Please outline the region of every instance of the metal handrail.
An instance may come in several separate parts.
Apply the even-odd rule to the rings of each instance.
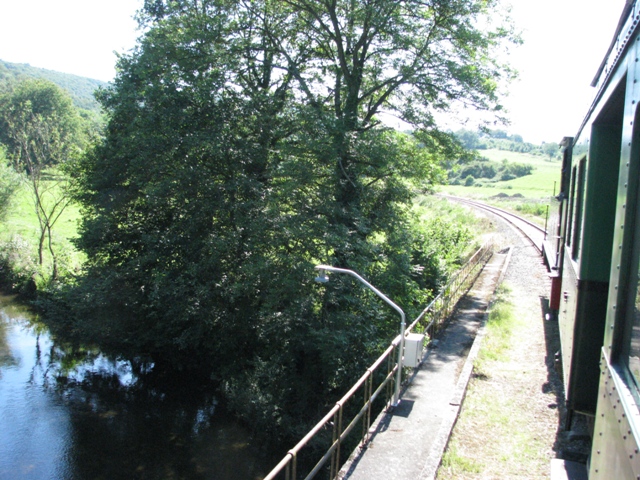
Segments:
[[[454,274],[446,285],[441,291],[411,324],[407,328],[408,333],[420,325],[423,320],[429,317],[429,322],[422,330],[432,338],[450,316],[461,297],[465,294],[481,272],[482,268],[493,253],[495,246],[492,240],[486,243],[478,250],[474,254],[464,266]]]
[[[303,479],[312,479],[330,461],[329,478],[335,479],[340,469],[340,452],[342,442],[362,419],[362,435],[359,443],[364,446],[368,440],[371,423],[371,406],[386,387],[386,407],[391,406],[392,392],[395,386],[394,375],[397,370],[397,362],[393,362],[394,354],[400,343],[401,338],[399,334],[380,357],[374,362],[351,388],[331,409],[285,456],[263,480],[272,480],[283,473],[286,480],[297,480],[298,455],[318,433],[330,428],[333,432],[331,444],[325,453],[311,470]],[[433,300],[405,330],[405,336],[423,323],[428,322],[421,330],[432,338],[451,315],[458,301],[465,294],[476,279],[493,252],[495,246],[491,241],[483,245],[453,277]],[[358,412],[343,430],[342,428],[344,408],[361,388],[364,390],[364,402]],[[377,387],[373,390],[373,378],[386,361],[387,366],[383,379]]]

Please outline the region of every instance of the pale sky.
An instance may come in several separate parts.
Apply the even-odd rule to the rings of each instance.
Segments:
[[[0,60],[16,63],[27,63],[34,67],[49,69],[105,81],[113,80],[115,73],[116,52],[121,53],[125,52],[133,47],[138,36],[137,25],[133,18],[136,11],[143,4],[143,0],[0,0]]]
[[[536,143],[543,141],[558,142],[565,136],[575,136],[596,92],[590,85],[610,44],[626,0],[512,0],[514,22],[523,32],[524,43],[512,56],[512,64],[520,73],[520,80],[511,85],[509,96],[505,103],[510,113],[511,125],[507,130],[523,135],[525,141]]]
[[[558,142],[563,136],[574,136],[595,92],[590,84],[610,43],[624,4],[624,0],[511,0],[516,27],[523,31],[524,44],[511,55],[511,63],[520,73],[520,80],[511,86],[509,98],[504,102],[510,112],[511,126],[505,128],[512,133],[520,134],[529,142]],[[0,59],[107,81],[115,77],[115,52],[124,53],[133,47],[138,34],[133,16],[143,0],[0,0]]]

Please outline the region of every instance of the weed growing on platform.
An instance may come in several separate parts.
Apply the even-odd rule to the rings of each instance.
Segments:
[[[511,346],[511,338],[518,321],[513,312],[513,306],[510,302],[509,297],[510,291],[508,287],[504,286],[500,286],[497,291],[495,299],[491,306],[486,326],[486,336],[483,342],[483,347],[478,356],[475,367],[476,371],[483,370],[482,365],[487,361],[505,361]]]
[[[482,465],[480,461],[460,455],[456,446],[454,444],[447,452],[447,453],[443,458],[441,468],[445,470],[454,470],[462,474],[467,473],[480,473],[482,469]]]
[[[437,480],[500,478],[543,478],[548,467],[547,441],[540,434],[540,422],[545,422],[531,400],[540,383],[529,370],[530,365],[522,363],[522,350],[532,340],[528,330],[534,319],[522,314],[520,307],[513,299],[518,296],[509,289],[501,286],[491,307],[480,352],[474,365],[473,377],[469,385],[461,412],[438,472]]]

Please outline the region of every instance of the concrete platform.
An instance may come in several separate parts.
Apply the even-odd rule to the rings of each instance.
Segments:
[[[462,300],[452,320],[427,351],[421,365],[415,372],[411,382],[402,394],[400,404],[392,411],[382,413],[371,427],[371,438],[367,446],[356,449],[341,470],[337,478],[355,480],[382,479],[386,480],[433,479],[435,475],[460,409],[472,370],[473,361],[478,350],[489,303],[508,263],[509,253],[495,253],[470,291]]]

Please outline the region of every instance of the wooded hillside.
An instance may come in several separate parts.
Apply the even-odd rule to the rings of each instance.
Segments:
[[[36,78],[49,80],[69,92],[75,105],[80,108],[87,110],[99,112],[100,107],[94,96],[95,89],[109,85],[102,81],[35,67],[25,64],[12,63],[0,60],[0,85],[13,80],[19,80],[27,78]]]

